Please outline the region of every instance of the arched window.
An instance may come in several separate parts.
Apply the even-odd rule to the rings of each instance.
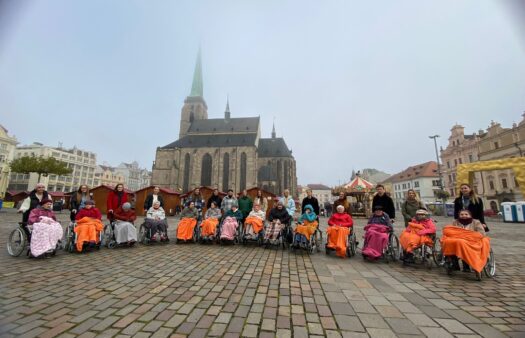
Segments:
[[[290,184],[290,170],[289,161],[285,161],[284,166],[284,189],[290,189],[289,182]]]
[[[241,163],[240,170],[241,168],[240,175],[240,191],[246,189],[246,185],[247,167],[247,157],[246,153],[243,152],[241,155]]]
[[[194,112],[192,112],[194,111],[190,112],[189,121],[191,123],[193,123],[195,118]]]
[[[185,155],[184,165],[183,184],[183,191],[185,192],[189,191],[189,187],[190,171],[190,155],[188,154]]]
[[[230,158],[229,153],[225,153],[223,157],[223,172],[222,185],[222,189],[224,192],[228,191],[229,187],[229,171],[230,173],[229,164]]]
[[[207,153],[203,156],[202,160],[201,177],[201,185],[204,186],[211,186],[212,176],[212,159],[211,154]]]
[[[282,171],[282,162],[283,161],[279,160],[277,162],[277,175],[276,180],[277,180],[276,184],[277,194],[281,194],[282,193],[284,189],[283,190]]]

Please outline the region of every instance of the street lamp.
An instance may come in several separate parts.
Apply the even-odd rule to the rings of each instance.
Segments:
[[[444,188],[442,175],[440,161],[438,151],[437,142],[437,138],[441,136],[437,135],[429,136],[429,138],[434,140],[435,150],[436,155],[437,165],[439,180],[439,186],[442,192],[445,192]],[[447,215],[446,210],[446,199],[444,195],[442,200],[443,202],[443,214],[446,218]]]

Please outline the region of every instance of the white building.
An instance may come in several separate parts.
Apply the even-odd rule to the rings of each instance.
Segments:
[[[71,149],[65,149],[61,147],[56,147],[46,146],[41,143],[36,142],[31,145],[20,146],[15,149],[15,158],[26,156],[47,157],[52,157],[65,163],[73,172],[69,175],[52,175],[40,177],[40,182],[46,185],[48,191],[53,191],[68,192],[77,190],[80,185],[85,184],[93,188],[93,183],[96,164],[96,155],[95,153],[79,149],[75,147]],[[9,187],[10,190],[32,190],[38,181],[38,173],[33,173],[29,174],[11,173]]]
[[[322,206],[327,203],[332,204],[335,198],[331,194],[331,188],[325,185],[321,184],[308,184],[307,186],[303,187],[299,190],[300,194],[299,195],[299,201],[301,202],[307,196],[306,191],[308,188],[312,190],[312,195],[317,198],[320,206]]]
[[[10,172],[10,168],[9,163],[13,160],[17,143],[18,143],[16,137],[8,135],[8,130],[1,125],[0,126],[0,197],[3,198],[7,190],[9,183]]]
[[[406,194],[409,189],[414,189],[423,203],[435,202],[437,199],[435,195],[440,189],[439,182],[439,178],[437,170],[437,164],[434,160],[428,162],[412,166],[398,173],[393,175],[384,182],[392,183],[392,194],[391,196],[397,209],[399,210],[402,204],[406,199]]]
[[[151,181],[151,173],[146,169],[140,168],[138,162],[134,161],[130,163],[121,163],[119,166],[115,167],[115,171],[121,174],[124,178],[125,183],[124,183],[127,188],[133,191],[136,191],[142,188],[149,186]]]

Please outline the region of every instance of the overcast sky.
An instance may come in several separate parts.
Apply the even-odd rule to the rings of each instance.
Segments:
[[[261,116],[261,133],[269,138],[274,117],[278,136],[284,136],[296,159],[299,184],[320,183],[332,185],[347,181],[353,169],[371,167],[393,173],[415,164],[435,159],[434,146],[428,135],[440,134],[439,144],[445,146],[452,126],[457,122],[465,126],[468,134],[487,127],[492,119],[507,127],[521,120],[525,105],[525,2],[496,0],[404,1],[262,1],[206,1],[56,0],[50,1],[0,0],[0,122],[25,145],[36,141],[55,146],[61,141],[65,148],[75,146],[98,153],[98,163],[106,161],[113,165],[136,160],[143,166],[150,168],[157,148],[178,139],[180,110],[190,90],[197,49],[201,46],[205,97],[210,118],[223,117],[227,94],[230,98],[232,117]]]

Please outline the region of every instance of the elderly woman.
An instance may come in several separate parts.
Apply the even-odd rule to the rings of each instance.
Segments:
[[[151,238],[149,239],[152,241],[157,241],[157,233],[160,233],[160,241],[163,242],[168,241],[167,230],[167,222],[164,209],[163,209],[159,200],[156,200],[148,210],[146,216],[145,220],[145,224],[146,228],[150,229]]]
[[[429,236],[435,235],[436,231],[436,227],[432,220],[428,216],[428,212],[424,209],[420,209],[415,212],[415,217],[410,221],[405,229],[401,234],[399,240],[404,253],[403,256],[404,263],[410,263],[414,262],[413,251],[423,245],[433,246],[433,239]]]
[[[223,221],[221,225],[221,232],[220,239],[223,240],[233,241],[240,221],[241,223],[244,217],[236,201],[231,205],[231,209],[226,212],[223,217]]]
[[[388,244],[389,233],[393,231],[392,223],[388,214],[384,212],[382,206],[378,205],[374,208],[374,212],[364,229],[365,231],[365,245],[363,248],[362,253],[364,257],[368,257],[374,259],[381,257],[384,250]]]
[[[304,212],[297,221],[298,224],[295,229],[295,243],[300,246],[306,247],[307,243],[315,232],[318,226],[317,215],[315,214],[313,206],[308,204],[309,205],[304,206]]]
[[[28,219],[28,224],[32,229],[30,243],[30,251],[32,256],[37,257],[48,252],[55,250],[58,243],[62,237],[63,231],[61,225],[56,221],[56,217],[52,209],[52,200],[44,197],[37,207],[31,210]]]
[[[245,221],[245,233],[248,238],[255,239],[264,226],[264,222],[266,217],[265,212],[261,208],[260,204],[256,203],[253,206],[253,210],[249,214]]]
[[[193,239],[193,233],[199,217],[199,212],[195,206],[195,203],[192,201],[190,201],[187,207],[181,212],[180,217],[181,219],[178,225],[177,230],[177,240],[185,241],[189,241]]]
[[[460,210],[458,219],[451,225],[445,226],[443,230],[443,234],[441,241],[442,253],[452,265],[453,269],[459,270],[458,258],[462,260],[463,264],[463,268],[465,272],[470,272],[470,266],[474,269],[478,277],[486,263],[490,250],[490,239],[485,236],[485,230],[483,224],[478,220],[472,218],[472,214],[470,210]]]
[[[204,238],[210,238],[215,236],[216,232],[216,228],[222,215],[221,211],[218,207],[217,202],[213,201],[210,204],[210,205],[205,214],[205,218],[201,225],[201,236]]]
[[[42,183],[37,183],[34,189],[30,193],[28,197],[23,201],[18,211],[19,213],[23,213],[22,220],[24,224],[24,229],[28,238],[30,238],[30,233],[27,228],[27,224],[29,216],[31,211],[39,206],[40,202],[44,199],[48,199],[49,197],[48,193],[45,189],[45,185]]]
[[[327,229],[327,247],[336,251],[336,255],[342,257],[346,257],[347,238],[350,233],[350,229],[353,225],[353,220],[345,208],[344,204],[339,204],[336,208],[336,212],[329,218],[328,223],[329,227]]]
[[[344,207],[344,212],[350,214],[350,205],[347,199],[346,194],[345,192],[340,192],[339,194],[339,198],[335,201],[334,202],[334,208],[337,212],[337,207],[340,206],[340,205]]]
[[[282,200],[279,200],[276,207],[271,210],[268,218],[269,222],[265,230],[265,238],[266,242],[277,240],[279,236],[281,230],[285,225],[290,223],[291,219],[291,215],[285,208]]]
[[[133,246],[137,240],[137,236],[136,229],[133,223],[136,219],[136,213],[131,209],[131,205],[129,202],[125,202],[120,209],[119,207],[114,213],[114,217],[116,221],[114,227],[115,235],[115,239],[118,244],[126,244],[129,246]]]
[[[88,200],[84,202],[84,207],[77,212],[75,216],[76,224],[74,230],[77,235],[76,244],[76,251],[81,252],[85,244],[90,246],[92,248],[100,241],[99,236],[100,231],[102,231],[104,226],[101,221],[102,216],[98,208],[95,207],[95,202],[92,200]]]

